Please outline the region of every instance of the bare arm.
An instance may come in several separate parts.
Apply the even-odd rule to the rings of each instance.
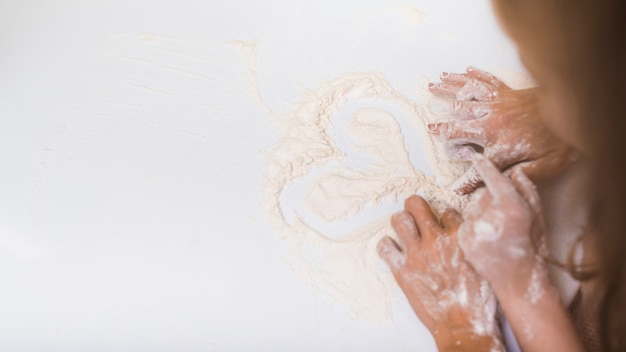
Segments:
[[[557,292],[546,277],[536,277],[537,282],[530,284],[545,288],[544,292],[537,291],[536,301],[532,300],[527,291],[523,293],[499,293],[500,302],[519,343],[523,348],[525,352],[542,351],[585,351],[585,350],[566,310],[561,301]]]

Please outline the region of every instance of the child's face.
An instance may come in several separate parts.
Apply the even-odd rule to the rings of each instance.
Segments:
[[[560,27],[555,16],[558,10],[557,6],[550,0],[492,0],[494,10],[503,28],[517,45],[521,59],[529,72],[541,87],[541,91],[539,95],[539,108],[543,119],[552,131],[556,135],[579,150],[585,150],[585,144],[579,123],[579,116],[575,107],[572,103],[574,95],[562,72],[559,68],[566,62],[564,44],[567,33]]]

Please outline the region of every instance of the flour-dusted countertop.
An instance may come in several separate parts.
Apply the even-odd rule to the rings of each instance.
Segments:
[[[281,136],[281,127],[274,123],[267,111],[288,112],[305,92],[352,71],[383,75],[394,89],[413,100],[425,79],[436,80],[441,71],[458,72],[471,64],[488,70],[521,69],[515,52],[497,28],[487,1],[446,0],[442,1],[247,1],[29,0],[0,3],[0,276],[0,351],[434,351],[433,342],[396,290],[391,320],[373,321],[352,316],[348,305],[314,291],[294,270],[286,255],[290,247],[271,230],[260,201],[266,154]],[[387,205],[390,212],[401,204]],[[430,165],[415,165],[425,171]]]

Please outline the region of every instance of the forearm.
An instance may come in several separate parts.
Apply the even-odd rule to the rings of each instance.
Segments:
[[[557,291],[551,284],[546,274],[541,274],[522,292],[496,292],[503,310],[521,347],[525,352],[542,351],[569,351],[574,352],[579,351],[584,352],[585,349],[575,329],[568,313],[561,301]]]

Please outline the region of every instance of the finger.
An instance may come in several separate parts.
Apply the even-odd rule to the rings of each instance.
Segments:
[[[486,136],[484,125],[484,121],[478,120],[453,120],[449,121],[430,124],[428,126],[430,133],[440,136],[448,140],[463,140],[472,142],[477,144],[482,145],[486,142]]]
[[[415,223],[419,232],[421,240],[426,241],[431,240],[436,236],[437,236],[440,229],[437,218],[433,212],[429,204],[420,196],[415,195],[408,198],[405,202],[405,209],[411,213],[413,219],[415,219]]]
[[[378,242],[377,247],[377,251],[379,255],[387,264],[394,273],[396,271],[404,265],[406,261],[406,257],[404,253],[400,250],[396,242],[392,238],[385,236]]]
[[[510,197],[515,197],[516,191],[514,187],[511,183],[498,169],[490,160],[479,154],[475,154],[473,160],[473,166],[478,174],[482,179],[496,202]]]
[[[428,88],[431,93],[437,96],[448,98],[455,98],[459,90],[461,90],[464,85],[463,83],[456,84],[444,82],[439,83],[430,83]]]
[[[488,191],[484,188],[477,189],[472,195],[470,202],[464,210],[463,217],[466,221],[473,221],[482,217],[485,210],[491,205],[492,199]]]
[[[460,195],[465,195],[470,194],[480,187],[484,185],[484,181],[473,165],[466,170],[464,174],[455,181],[452,185],[454,192]],[[516,162],[509,159],[510,154],[503,158],[501,155],[493,155],[494,151],[501,153],[502,150],[498,148],[484,148],[483,156],[489,160],[500,170],[504,170],[503,173],[505,177],[509,177],[510,166]],[[464,150],[460,150],[460,148],[452,155],[457,155],[461,161],[470,160],[478,153],[474,148],[472,151]]]
[[[484,71],[471,66],[467,68],[467,76],[472,78],[477,79],[487,84],[499,89],[511,89],[508,86],[494,75],[485,71]]]
[[[442,82],[437,84],[433,83],[429,84],[429,90],[434,94],[440,96],[451,98],[455,97],[457,92],[465,85],[469,78],[462,74],[450,73],[444,72],[439,76]]]
[[[535,184],[524,174],[522,165],[515,166],[511,173],[511,179],[515,187],[529,205],[534,218],[534,231],[531,232],[531,238],[534,247],[539,253],[548,254],[547,249],[544,234],[545,225],[541,207],[541,201]]]
[[[472,160],[473,155],[480,152],[478,148],[483,148],[480,146],[475,144],[468,141],[452,141],[443,146],[446,153],[451,160],[460,161],[465,161]]]
[[[464,74],[452,73],[444,72],[440,75],[440,80],[441,78],[442,82],[455,84],[462,87],[462,86],[466,84],[471,78]]]
[[[440,218],[446,210],[453,207],[450,204],[444,200],[440,198],[433,198],[428,200],[431,210],[432,210],[436,217]]]
[[[525,174],[522,169],[521,165],[513,168],[511,175],[511,179],[514,186],[523,198],[527,201],[535,215],[541,214],[541,207],[540,198],[535,185],[532,182]]]
[[[415,248],[420,237],[417,226],[412,215],[405,211],[401,211],[401,212],[394,214],[391,219],[391,223],[393,228],[398,235],[402,245],[407,252],[412,252]]]
[[[452,183],[451,187],[456,194],[462,195],[466,195],[471,193],[484,184],[482,179],[474,167],[472,166],[460,177]]]
[[[477,119],[485,117],[489,115],[492,111],[491,106],[483,102],[467,101],[454,101],[452,104],[451,116],[458,119],[464,120],[473,119]]]
[[[560,148],[540,158],[529,162],[521,163],[520,165],[524,174],[534,181],[552,178],[560,175],[568,169],[579,157],[579,153],[570,148]]]
[[[496,96],[496,88],[493,87],[477,79],[471,79],[457,92],[456,97],[457,100],[468,101],[492,101]]]
[[[452,232],[456,232],[463,220],[460,214],[456,210],[452,208],[447,208],[449,209],[445,210],[440,219],[440,223],[445,230]]]

